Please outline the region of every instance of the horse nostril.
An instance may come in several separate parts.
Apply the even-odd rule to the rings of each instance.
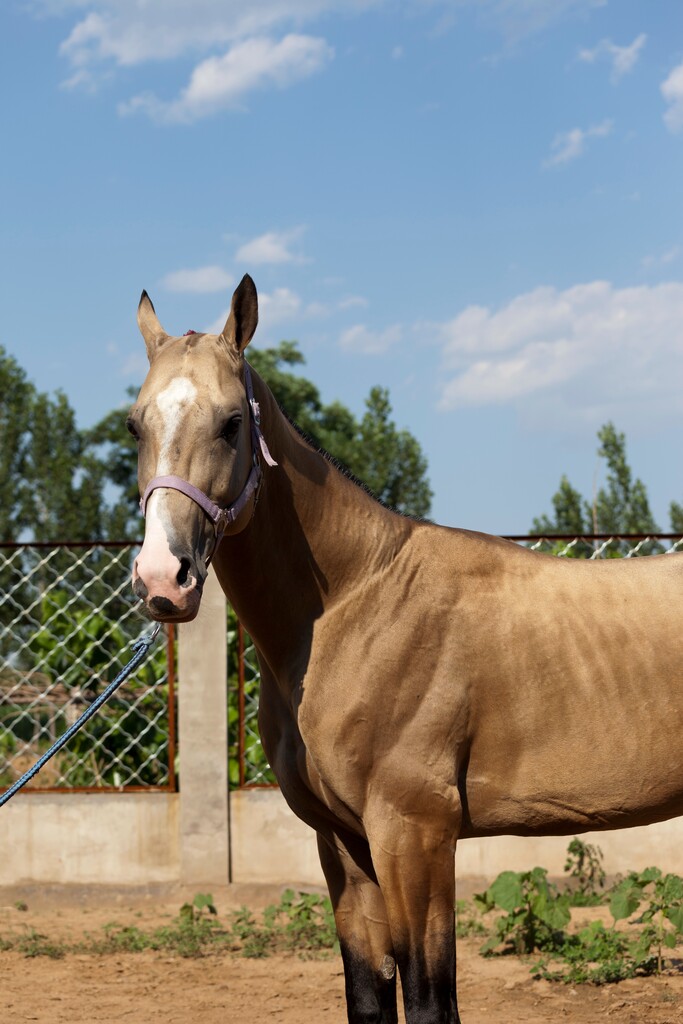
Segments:
[[[189,585],[189,575],[191,567],[191,561],[187,558],[182,558],[180,561],[180,568],[177,574],[177,581],[180,587],[185,587]]]

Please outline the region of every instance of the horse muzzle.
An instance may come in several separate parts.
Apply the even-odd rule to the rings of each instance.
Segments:
[[[186,557],[178,558],[169,551],[163,553],[146,551],[144,544],[133,566],[132,588],[136,596],[143,600],[151,616],[157,621],[170,622],[187,622],[195,618],[199,609],[205,576],[191,559]]]

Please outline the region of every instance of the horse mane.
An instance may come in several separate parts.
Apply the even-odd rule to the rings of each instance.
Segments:
[[[429,519],[394,508],[377,495],[366,483],[359,478],[342,462],[323,447],[292,419],[284,408],[276,400],[276,404],[283,416],[303,441],[311,448],[319,454],[342,475],[361,490],[375,502],[387,511],[406,519],[420,523],[430,523]]]

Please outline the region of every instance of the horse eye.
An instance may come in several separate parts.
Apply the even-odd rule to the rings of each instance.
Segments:
[[[220,436],[227,441],[231,442],[234,441],[242,422],[242,418],[241,415],[236,415],[229,418],[223,426],[220,432]]]
[[[136,441],[140,439],[134,420],[129,417],[126,421],[126,428],[128,431]]]

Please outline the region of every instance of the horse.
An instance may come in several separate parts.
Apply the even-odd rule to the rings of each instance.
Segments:
[[[137,316],[151,367],[127,422],[139,445],[139,485],[146,519],[144,541],[133,567],[133,588],[155,620],[184,623],[196,615],[210,562],[229,601],[255,643],[261,671],[259,724],[264,749],[289,807],[315,830],[341,944],[349,1024],[397,1023],[396,973],[400,973],[406,1024],[458,1024],[454,922],[456,841],[464,838],[504,835],[561,835],[650,823],[683,814],[683,673],[680,638],[683,579],[683,554],[601,561],[557,559],[495,537],[409,518],[387,508],[312,446],[280,410],[271,392],[243,356],[259,322],[256,287],[247,274],[236,289],[222,334],[167,335],[144,291]]]

